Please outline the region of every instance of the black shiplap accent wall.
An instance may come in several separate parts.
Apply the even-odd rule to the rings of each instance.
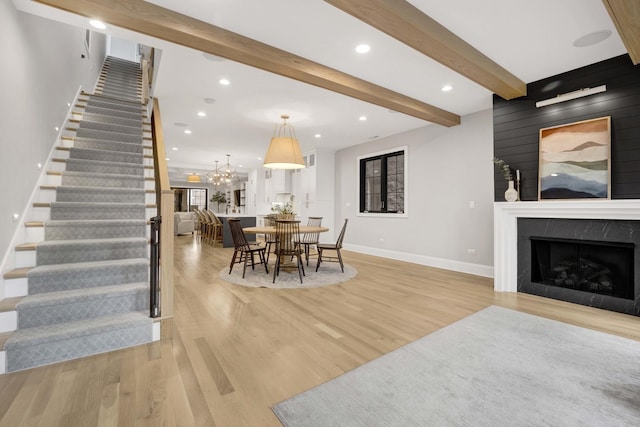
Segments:
[[[513,169],[521,169],[521,200],[538,200],[538,179],[539,129],[611,115],[611,199],[640,199],[640,65],[634,66],[627,54],[526,85],[528,96],[507,101],[495,95],[493,102],[494,128],[494,155],[505,160]],[[608,86],[606,92],[536,109],[536,101],[588,87],[604,85]],[[503,201],[507,184],[501,174],[496,171],[494,179],[495,201]]]

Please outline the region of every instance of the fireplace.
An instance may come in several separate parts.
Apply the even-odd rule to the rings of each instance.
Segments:
[[[640,316],[640,286],[634,275],[635,271],[640,271],[640,254],[636,248],[640,248],[640,221],[587,219],[529,218],[517,218],[517,262],[518,274],[517,291],[523,292],[619,312]]]
[[[593,306],[592,302],[605,298],[618,307],[608,309],[640,316],[640,260],[640,200],[566,200],[535,202],[494,203],[494,254],[493,259],[494,291],[499,292],[518,292],[525,277],[530,281],[531,269],[531,242],[529,238],[535,235],[567,239],[634,243],[634,287],[635,297],[634,301],[624,298],[556,288],[562,292],[582,295],[582,301],[573,301]],[[608,238],[592,237],[582,224],[569,233],[567,228],[563,230],[563,224],[554,221],[546,222],[546,230],[554,233],[547,234],[544,227],[540,232],[532,233],[523,239],[519,234],[519,221],[526,218],[547,220],[551,219],[582,220],[594,221],[590,227],[592,231],[605,224],[600,220],[616,220],[615,224],[627,223],[624,227],[617,229],[613,232],[601,229]],[[522,255],[525,251],[530,255]]]
[[[634,243],[629,243],[535,237],[530,237],[531,247],[531,282],[549,286],[553,286],[601,295],[605,295],[634,300]]]

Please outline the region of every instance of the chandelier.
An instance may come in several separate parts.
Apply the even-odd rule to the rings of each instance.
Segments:
[[[231,168],[230,161],[230,156],[231,155],[227,154],[227,162],[223,169],[218,169],[218,161],[215,161],[216,165],[215,170],[208,174],[209,181],[215,186],[227,185],[233,183],[237,179],[237,175],[236,171]]]
[[[225,184],[229,184],[233,182],[237,177],[236,171],[231,168],[230,163],[230,156],[231,155],[227,154],[227,163],[224,168],[221,172],[222,179]]]
[[[267,168],[276,169],[300,169],[305,167],[305,163],[301,151],[293,126],[287,123],[288,115],[282,115],[283,124],[275,127],[273,136],[270,143],[268,150],[265,156],[263,166]]]
[[[215,186],[219,186],[223,184],[223,182],[221,174],[218,168],[218,162],[216,159],[215,164],[215,170],[208,174],[208,180]]]

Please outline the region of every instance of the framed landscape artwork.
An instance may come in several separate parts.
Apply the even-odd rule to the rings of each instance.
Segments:
[[[610,116],[598,118],[549,128],[540,129],[539,158],[539,200],[556,199],[610,199]]]

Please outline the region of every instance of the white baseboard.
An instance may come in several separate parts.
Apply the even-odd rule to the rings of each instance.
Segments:
[[[363,246],[359,245],[345,244],[344,249],[360,253],[413,263],[443,269],[485,277],[493,278],[493,266],[482,265],[453,260],[439,258],[422,255],[382,249]]]
[[[6,355],[5,351],[0,351],[0,375],[5,374],[6,372]]]

